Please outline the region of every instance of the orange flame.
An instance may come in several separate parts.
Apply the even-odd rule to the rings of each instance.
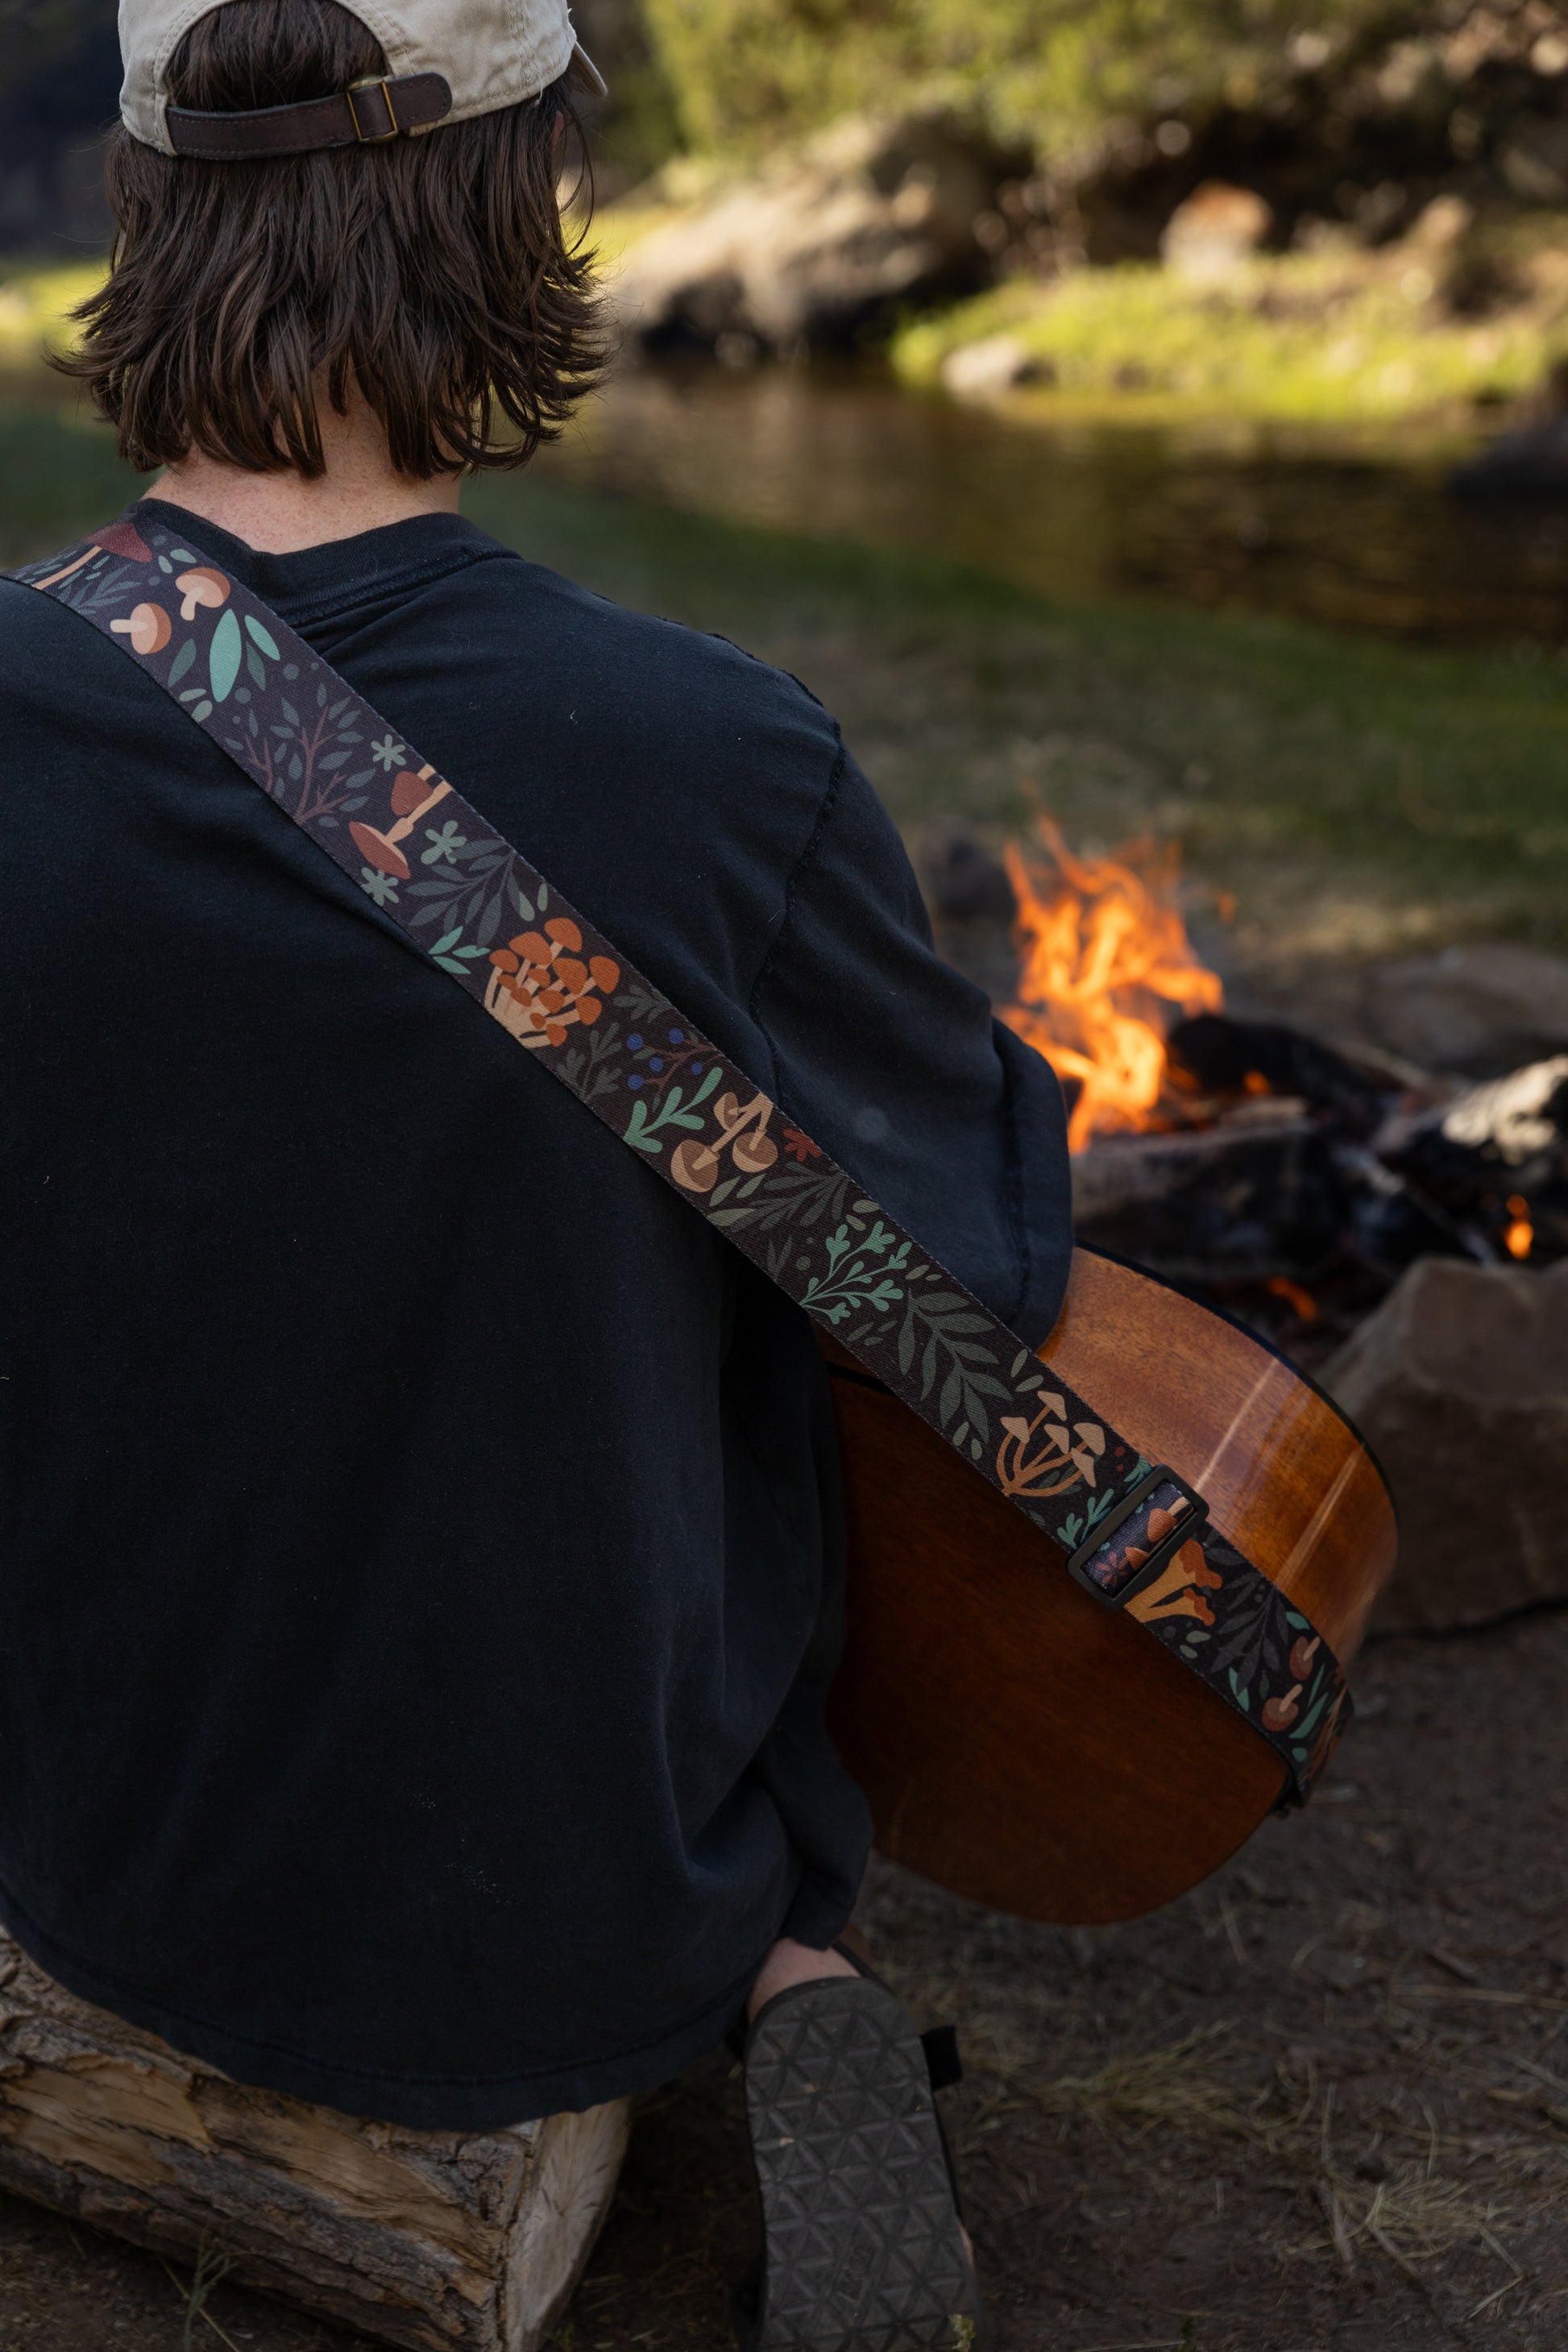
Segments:
[[[1503,1234],[1504,1245],[1514,1259],[1521,1261],[1530,1255],[1533,1243],[1533,1226],[1529,1215],[1528,1202],[1522,1195],[1509,1196],[1506,1205],[1511,1221]]]
[[[1310,1324],[1317,1319],[1319,1312],[1317,1302],[1305,1287],[1289,1277],[1277,1275],[1268,1278],[1265,1286],[1268,1290],[1289,1304],[1300,1321]]]
[[[1022,957],[1017,1001],[1001,1009],[1001,1019],[1049,1060],[1060,1076],[1081,1082],[1068,1129],[1070,1150],[1082,1152],[1096,1133],[1152,1127],[1168,1084],[1164,1032],[1173,1007],[1185,1015],[1223,1009],[1223,983],[1195,957],[1175,901],[1180,856],[1146,841],[1129,845],[1115,857],[1079,859],[1069,851],[1055,822],[1042,817],[1037,828],[1056,871],[1037,881],[1016,845],[1009,845],[1005,860],[1018,906],[1015,937]]]

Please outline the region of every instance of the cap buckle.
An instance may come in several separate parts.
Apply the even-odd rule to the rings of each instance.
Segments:
[[[401,135],[386,77],[369,76],[349,84],[345,93],[357,140],[362,143],[384,143]],[[378,90],[385,111],[388,128],[377,131],[367,130],[362,121],[354,93],[369,89]]]

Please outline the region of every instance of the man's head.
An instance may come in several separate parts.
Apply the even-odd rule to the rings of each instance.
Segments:
[[[597,352],[590,265],[562,224],[556,190],[577,125],[570,79],[584,70],[562,0],[407,0],[366,5],[385,37],[330,0],[121,0],[125,124],[110,141],[108,185],[119,231],[110,278],[84,310],[84,347],[68,366],[86,380],[132,463],[145,468],[200,453],[256,470],[321,471],[317,402],[344,412],[361,399],[381,418],[396,469],[419,478],[471,466],[518,465],[557,430],[595,374]]]

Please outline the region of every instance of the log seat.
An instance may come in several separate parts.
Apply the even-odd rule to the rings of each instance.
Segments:
[[[629,2126],[629,2101],[483,2133],[408,2130],[248,2087],[62,1990],[0,1929],[0,2187],[185,2263],[225,2261],[233,2279],[411,2352],[533,2352],[564,2310],[615,2191]]]

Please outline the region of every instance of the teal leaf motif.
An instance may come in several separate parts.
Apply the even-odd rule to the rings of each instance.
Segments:
[[[212,696],[215,702],[222,703],[233,688],[240,668],[243,643],[237,617],[231,607],[222,614],[214,631],[209,649],[208,663]]]
[[[902,1286],[891,1277],[907,1270],[911,1246],[906,1240],[888,1255],[893,1235],[879,1222],[871,1234],[863,1240],[851,1234],[851,1221],[843,1221],[823,1244],[828,1263],[826,1274],[814,1274],[799,1296],[799,1304],[826,1320],[837,1325],[853,1308],[868,1307],[882,1314],[905,1295]]]
[[[196,650],[195,638],[187,638],[174,656],[168,675],[167,683],[171,688],[184,677],[195,662]]]
[[[247,614],[245,618],[245,628],[256,646],[270,659],[277,660],[280,657],[279,649],[271,635],[258,619]]]
[[[721,1066],[713,1064],[687,1106],[680,1086],[672,1086],[662,1099],[655,1115],[649,1118],[645,1097],[637,1098],[622,1139],[651,1154],[661,1154],[663,1146],[657,1139],[657,1130],[672,1124],[700,1133],[705,1122],[698,1110],[720,1084],[723,1075]],[[541,890],[540,904],[544,905],[544,892]]]

